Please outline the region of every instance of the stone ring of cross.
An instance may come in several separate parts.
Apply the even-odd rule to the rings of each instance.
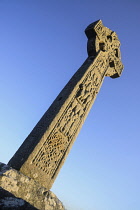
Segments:
[[[120,42],[116,33],[108,28],[104,26],[101,20],[99,20],[91,24],[86,28],[85,32],[88,38],[87,48],[88,56],[93,56],[93,57],[97,55],[99,51],[102,51],[107,54],[108,68],[108,70],[106,76],[108,76],[113,75],[110,77],[115,78],[120,76],[123,69],[123,65],[121,61],[120,46]]]

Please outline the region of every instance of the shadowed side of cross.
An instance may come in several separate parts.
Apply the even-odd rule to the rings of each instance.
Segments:
[[[101,20],[99,20],[91,24],[86,28],[85,32],[87,36],[88,40],[87,49],[89,57],[90,56],[96,56],[97,54],[100,50],[104,52],[106,55],[108,67],[107,71],[105,76],[108,76],[112,78],[116,78],[120,76],[122,72],[123,68],[123,65],[121,61],[120,46],[120,42],[118,38],[116,33],[113,31],[104,26]]]
[[[88,38],[88,46],[87,44],[88,57],[81,67],[76,72],[57,97],[34,128],[18,150],[8,163],[12,167],[36,181],[47,189],[50,189],[60,170],[65,161],[80,130],[94,102],[103,82],[105,76],[109,76],[113,78],[119,77],[123,69],[123,66],[120,59],[120,43],[116,34],[116,33],[103,26],[101,19],[91,24],[86,28],[85,32]]]

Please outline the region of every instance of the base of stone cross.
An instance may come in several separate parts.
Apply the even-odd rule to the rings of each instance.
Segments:
[[[14,210],[21,209],[37,210],[35,209],[44,210],[65,210],[64,206],[63,205],[59,199],[57,198],[55,194],[50,191],[46,190],[46,188],[40,186],[37,182],[18,171],[0,162],[0,209],[5,210],[16,209]]]

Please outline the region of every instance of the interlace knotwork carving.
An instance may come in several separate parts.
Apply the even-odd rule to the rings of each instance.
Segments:
[[[50,134],[46,139],[36,155],[32,161],[32,163],[36,165],[40,170],[47,174],[49,178],[53,177],[66,151],[77,132],[83,121],[84,117],[87,113],[89,110],[89,108],[95,99],[100,87],[100,85],[106,72],[107,67],[105,53],[104,55],[101,51],[100,53],[93,65],[86,74],[81,81],[75,92],[75,93],[68,104],[58,120],[55,126]]]
[[[38,153],[35,157],[32,162],[41,170],[45,172],[48,176],[53,175],[58,161],[61,160],[61,159],[66,148],[68,143],[67,141],[67,137],[66,137],[61,133],[58,131],[54,130],[50,135],[43,145],[40,149]]]

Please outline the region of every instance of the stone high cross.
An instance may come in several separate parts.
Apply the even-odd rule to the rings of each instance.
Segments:
[[[38,182],[42,186],[49,190],[54,182],[81,128],[88,113],[91,108],[100,89],[105,76],[108,76],[112,78],[116,78],[120,76],[123,69],[122,63],[120,59],[120,42],[115,32],[104,26],[101,20],[98,20],[87,27],[85,31],[88,39],[87,49],[88,53],[88,57],[81,67],[77,71],[57,97],[48,110],[43,116],[9,162],[8,165],[34,180]]]

